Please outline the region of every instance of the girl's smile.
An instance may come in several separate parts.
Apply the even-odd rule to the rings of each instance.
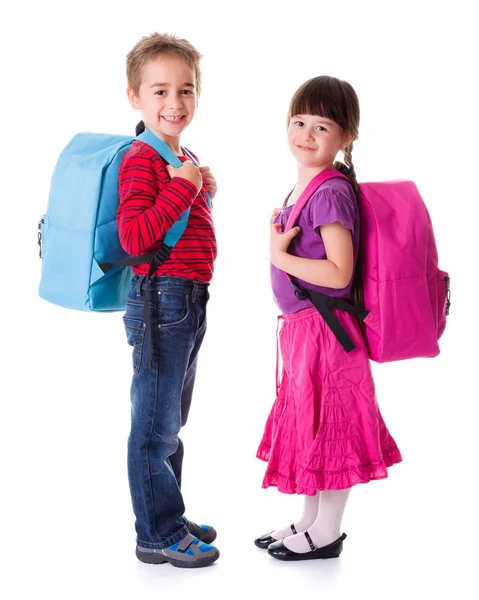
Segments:
[[[311,147],[299,145],[296,146],[302,150],[307,151],[313,151],[317,149]]]

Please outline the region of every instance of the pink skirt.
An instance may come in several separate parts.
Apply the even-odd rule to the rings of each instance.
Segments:
[[[313,495],[319,490],[336,490],[349,488],[357,484],[388,477],[387,468],[403,459],[383,420],[377,403],[369,359],[363,338],[355,317],[334,308],[336,315],[356,346],[352,352],[346,353],[315,308],[311,308],[289,315],[282,316],[283,324],[280,334],[280,345],[283,364],[281,383],[277,383],[277,396],[267,421],[263,437],[256,456],[268,463],[262,487],[276,486],[280,492]]]

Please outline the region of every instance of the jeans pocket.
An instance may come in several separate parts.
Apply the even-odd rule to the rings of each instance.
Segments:
[[[174,291],[168,291],[160,290],[158,294],[158,323],[161,328],[177,326],[186,321],[190,313],[190,306],[191,306],[189,293]]]
[[[133,370],[134,374],[138,374],[140,369],[144,339],[146,330],[142,318],[139,317],[143,310],[142,305],[132,305],[128,303],[126,312],[123,318],[128,344],[133,347]]]

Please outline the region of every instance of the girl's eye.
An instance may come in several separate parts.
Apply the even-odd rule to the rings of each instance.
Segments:
[[[166,93],[164,90],[160,90],[158,91],[154,94],[161,95],[162,95]]]
[[[299,121],[296,121],[294,124],[300,127],[303,125],[303,122]]]
[[[322,126],[317,126],[317,128],[316,129],[320,131],[326,131],[326,129]]]
[[[192,91],[190,90],[182,90],[182,94],[183,93],[186,95],[192,94]]]

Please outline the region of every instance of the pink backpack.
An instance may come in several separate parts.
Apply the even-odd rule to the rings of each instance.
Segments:
[[[363,319],[365,326],[364,335],[370,358],[379,363],[421,357],[433,357],[439,354],[438,341],[444,331],[450,304],[449,273],[438,269],[438,257],[431,220],[426,207],[414,183],[407,180],[360,184],[360,219],[361,223],[360,254],[362,262],[365,312],[347,302],[298,288],[292,279],[298,297],[308,297],[320,312],[347,352],[352,350],[354,345],[330,309],[335,307],[357,314]],[[340,177],[349,180],[335,169],[328,169],[313,178],[301,195],[290,214],[285,231],[293,227],[302,209],[320,185],[331,178]]]

